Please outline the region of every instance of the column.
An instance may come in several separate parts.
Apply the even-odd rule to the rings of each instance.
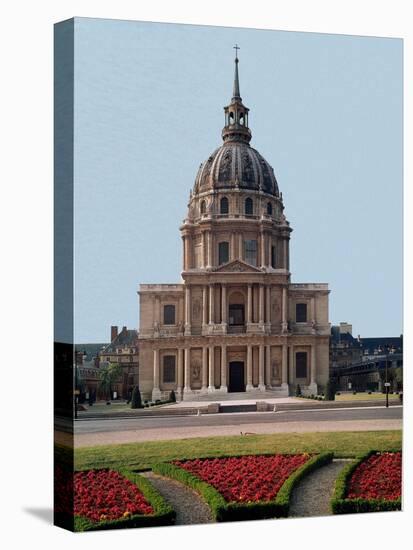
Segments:
[[[271,381],[271,346],[267,344],[266,349],[266,369],[265,380],[267,387],[271,387],[272,386]]]
[[[225,327],[227,323],[227,302],[226,289],[226,285],[222,283],[221,288],[221,322]]]
[[[243,260],[243,238],[242,234],[239,234],[238,245],[238,258],[239,260]]]
[[[284,286],[282,290],[282,333],[286,333],[287,331],[288,326],[287,319],[287,290],[285,286]]]
[[[205,233],[206,232],[202,231],[201,236],[201,251],[200,266],[201,268],[205,268]]]
[[[184,235],[182,236],[183,246],[183,255],[182,268],[184,272],[186,269],[186,236]]]
[[[264,285],[260,284],[259,287],[259,324],[262,325],[264,324]]]
[[[202,351],[202,386],[201,391],[206,393],[207,392],[208,380],[208,348],[205,346],[203,346]]]
[[[247,323],[250,324],[252,323],[252,285],[248,283],[247,307]]]
[[[212,262],[211,245],[211,232],[209,231],[207,232],[206,233],[206,250],[207,262],[206,268],[209,269],[212,267],[211,260]]]
[[[316,324],[316,319],[315,304],[315,300],[314,296],[312,297],[311,298],[311,322],[313,330],[315,330]]]
[[[252,375],[252,348],[251,344],[247,344],[247,380],[246,391],[251,391],[253,390],[253,386],[252,381],[253,380]]]
[[[215,380],[214,371],[214,346],[209,346],[209,379],[208,392],[213,392],[215,391],[214,378]]]
[[[208,234],[208,265],[207,267],[211,268],[213,265],[213,236],[211,231],[209,231]]]
[[[215,321],[214,316],[214,285],[210,283],[209,288],[209,325],[214,324]]]
[[[185,256],[185,270],[187,270],[191,268],[191,261],[190,244],[190,240],[188,235],[186,235],[184,240]]]
[[[310,385],[312,386],[316,385],[316,344],[312,344],[311,349],[311,359],[310,370]]]
[[[185,290],[185,334],[190,336],[191,332],[191,287],[188,285],[186,285]]]
[[[220,390],[226,392],[227,392],[227,361],[226,344],[222,344],[221,347],[221,385]]]
[[[266,318],[265,320],[267,324],[271,325],[271,286],[267,284],[266,289]]]
[[[202,312],[203,318],[202,322],[203,326],[207,325],[208,323],[208,312],[207,293],[207,286],[205,285],[203,286],[202,295]]]
[[[284,269],[288,269],[287,254],[287,240],[285,237],[282,242],[283,242],[283,267]]]
[[[187,347],[184,350],[184,393],[191,393],[190,380],[190,349],[191,348]]]
[[[161,393],[159,385],[160,374],[159,363],[159,349],[154,349],[153,352],[153,378],[154,382],[152,394],[152,398],[153,400],[160,399],[161,397]]]
[[[260,233],[260,245],[261,243],[260,249],[261,263],[261,267],[265,267],[265,235],[262,231],[262,233]]]
[[[261,391],[265,391],[264,376],[264,345],[260,343],[259,348],[259,390]]]
[[[289,383],[292,385],[295,379],[294,372],[294,346],[292,345],[290,345],[290,352],[289,371]]]
[[[230,235],[229,248],[229,259],[231,262],[234,258],[234,244],[235,240],[234,237],[234,233],[231,233]]]
[[[183,388],[183,373],[184,369],[183,360],[183,350],[182,348],[178,348],[178,356],[177,363],[178,363],[177,367],[178,371],[177,382],[177,393],[181,396]]]
[[[268,240],[268,266],[271,267],[272,267],[272,261],[271,263],[272,253],[272,237],[269,233],[267,238]]]
[[[283,344],[282,347],[282,387],[289,389],[288,388],[288,348],[287,344]]]

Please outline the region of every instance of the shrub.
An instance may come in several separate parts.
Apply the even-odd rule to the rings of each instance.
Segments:
[[[141,394],[138,386],[136,384],[133,389],[131,399],[131,408],[134,409],[142,408],[142,405]]]
[[[174,391],[173,389],[170,393],[170,396],[169,401],[172,402],[176,402],[176,396]]]
[[[215,520],[221,522],[260,519],[288,516],[290,499],[293,488],[303,477],[322,465],[331,462],[334,453],[323,453],[313,457],[291,474],[281,487],[274,500],[243,503],[233,502],[227,502],[219,492],[212,486],[186,470],[170,463],[161,463],[153,465],[153,471],[158,474],[168,476],[185,484],[199,493],[208,504]]]
[[[297,384],[295,392],[295,396],[300,397],[302,396],[302,393],[301,388],[299,384]]]
[[[336,389],[335,382],[331,379],[330,378],[327,382],[326,386],[325,395],[325,399],[330,401],[331,400],[335,400]]]

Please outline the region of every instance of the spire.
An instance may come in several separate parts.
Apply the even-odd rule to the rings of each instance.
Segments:
[[[233,87],[233,95],[232,100],[236,100],[237,99],[241,100],[239,85],[238,62],[239,63],[238,57],[237,55],[239,47],[237,44],[234,47],[235,51],[236,49],[235,64],[234,84]]]
[[[233,96],[229,105],[224,107],[225,115],[225,125],[222,131],[222,137],[224,141],[237,141],[247,143],[251,140],[251,132],[248,126],[248,114],[249,110],[242,102],[240,94],[238,67],[238,51],[239,47],[237,44],[233,47],[236,51],[235,60],[235,68],[233,90]]]

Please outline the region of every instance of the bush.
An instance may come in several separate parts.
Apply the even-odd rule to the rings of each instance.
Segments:
[[[335,400],[336,388],[335,382],[331,379],[330,378],[327,382],[325,392],[325,399],[331,401]]]
[[[174,391],[173,389],[170,393],[170,396],[169,401],[172,402],[176,402],[176,396]]]
[[[297,397],[301,397],[302,395],[302,393],[301,388],[299,384],[297,384],[295,392],[295,396]]]
[[[378,499],[373,499],[369,500],[360,498],[356,499],[347,499],[346,497],[348,484],[353,473],[360,464],[378,451],[370,450],[359,458],[353,461],[342,470],[336,480],[333,496],[331,502],[331,507],[333,514],[340,514],[384,511],[401,510],[401,499],[389,501]]]
[[[142,405],[141,394],[138,386],[136,384],[133,389],[131,399],[131,408],[134,409],[142,408]]]
[[[303,477],[319,467],[330,462],[333,457],[333,453],[323,453],[313,457],[294,472],[290,476],[281,487],[273,501],[241,503],[234,502],[228,503],[216,489],[196,476],[182,468],[170,463],[164,463],[154,464],[152,468],[153,472],[166,476],[179,481],[185,484],[200,494],[207,503],[210,508],[215,520],[219,522],[236,521],[282,517],[288,517],[290,499],[292,490]]]
[[[137,514],[128,518],[121,518],[114,520],[101,521],[97,523],[91,521],[86,517],[75,516],[74,531],[90,531],[110,529],[120,529],[128,527],[144,527],[170,525],[175,523],[176,514],[173,509],[147,479],[137,474],[124,469],[117,469],[119,473],[137,485],[139,489],[153,508],[154,514],[147,515]]]
[[[355,391],[352,392],[354,396],[355,395],[358,393]]]

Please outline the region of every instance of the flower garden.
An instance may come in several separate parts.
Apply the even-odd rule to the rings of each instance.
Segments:
[[[333,456],[331,452],[317,455],[303,454],[282,454],[239,456],[176,461],[169,463],[161,463],[153,465],[154,472],[180,481],[198,492],[208,504],[216,521],[234,521],[281,517],[288,517],[290,497],[292,490],[301,478],[317,468],[331,461]]]
[[[130,527],[164,525],[173,524],[175,519],[175,513],[148,481],[142,477],[132,472],[103,469],[74,472],[74,504],[75,530],[79,531]]]
[[[402,455],[401,451],[379,453],[375,451],[371,451],[359,459],[345,468],[337,480],[332,505],[333,513],[351,513],[396,510],[401,509],[402,467]]]

